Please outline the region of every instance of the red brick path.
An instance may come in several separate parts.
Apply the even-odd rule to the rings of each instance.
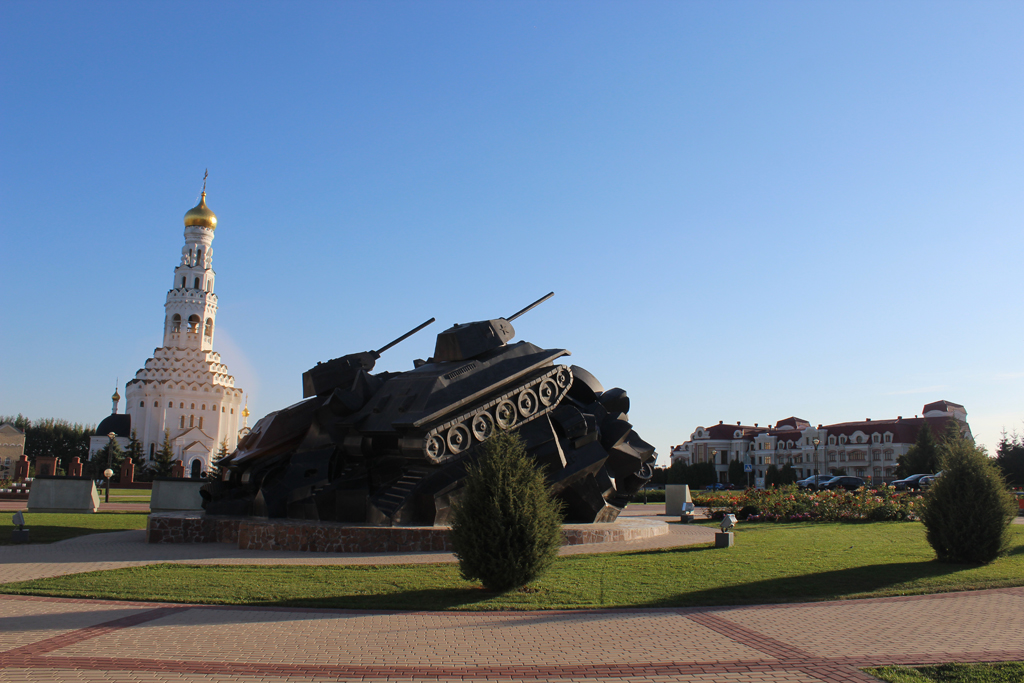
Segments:
[[[858,669],[889,664],[1024,660],[1024,588],[926,596],[768,606],[556,612],[386,612],[247,607],[215,607],[0,596],[0,681],[315,681],[397,680],[402,681],[661,681],[753,683],[874,681]]]

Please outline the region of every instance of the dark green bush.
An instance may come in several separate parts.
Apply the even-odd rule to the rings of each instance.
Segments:
[[[1017,506],[996,464],[981,450],[968,441],[958,439],[943,444],[941,456],[942,476],[935,480],[927,492],[921,517],[926,528],[928,541],[935,551],[939,561],[953,563],[989,563],[1005,552],[1009,542],[1008,526],[1017,512]]]
[[[553,562],[561,546],[562,503],[551,496],[542,472],[527,452],[517,433],[498,432],[482,444],[479,461],[468,466],[462,496],[454,506],[451,538],[462,576],[468,580],[480,580],[488,590],[502,592],[523,586],[539,577]]]

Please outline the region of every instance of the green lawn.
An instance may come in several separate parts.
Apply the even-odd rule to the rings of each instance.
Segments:
[[[527,590],[497,596],[461,579],[456,565],[322,566],[190,566],[169,564],[75,575],[0,586],[0,592],[58,596],[221,604],[277,605],[375,609],[563,609],[601,607],[654,607],[769,603],[916,594],[1024,585],[1024,527],[1012,527],[1014,542],[1011,554],[988,566],[946,565],[936,562],[919,523],[864,524],[742,524],[732,549],[718,549],[705,545],[658,551],[561,557],[551,570]]]
[[[864,670],[868,673],[890,683],[1019,683],[1024,680],[1024,663],[1020,662],[991,664],[953,664],[916,668],[910,668],[893,666]]]
[[[103,532],[146,528],[147,513],[100,512],[91,514],[74,514],[36,513],[24,512],[25,527],[30,529],[31,544],[49,543],[87,534]],[[13,513],[5,512],[4,524],[0,528],[0,545],[10,545],[12,541],[10,531],[14,526],[7,526]]]

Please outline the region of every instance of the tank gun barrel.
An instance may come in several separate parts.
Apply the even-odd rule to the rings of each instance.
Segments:
[[[554,296],[554,291],[549,293],[506,319],[509,323],[513,321],[531,310],[550,298]]]
[[[383,353],[394,346],[420,331],[435,321],[434,316],[428,320],[382,347],[374,352],[378,357]]]

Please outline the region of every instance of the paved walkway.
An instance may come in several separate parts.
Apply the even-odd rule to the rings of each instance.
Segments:
[[[107,682],[237,681],[247,683],[275,681],[565,681],[776,683],[863,682],[876,680],[858,671],[860,667],[890,664],[915,665],[948,661],[1024,660],[1024,588],[929,596],[751,607],[559,612],[379,612],[277,608],[215,607],[0,596],[0,682],[88,681]]]
[[[287,608],[220,607],[0,596],[0,683],[23,681],[169,683],[179,681],[236,681],[240,683],[338,681],[559,681],[776,683],[863,682],[876,680],[859,672],[861,667],[891,664],[915,665],[940,662],[1024,660],[1024,587],[943,595],[745,607],[525,612],[381,612]],[[49,545],[0,547],[0,582],[84,571],[165,562],[216,564],[332,564],[454,561],[446,552],[396,556],[246,552],[226,544],[148,545],[139,531],[89,535]],[[707,542],[713,529],[673,524],[671,535],[638,543],[610,544],[601,550],[619,550]],[[656,508],[635,506],[629,514],[650,517]],[[593,551],[594,547],[574,546],[565,553]]]

